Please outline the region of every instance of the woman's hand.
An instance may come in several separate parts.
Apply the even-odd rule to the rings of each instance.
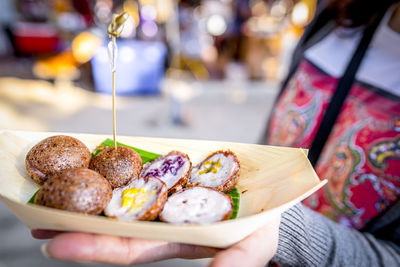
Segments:
[[[32,230],[32,236],[39,239],[52,238],[52,240],[43,247],[43,251],[48,257],[63,260],[85,262],[97,262],[117,264],[136,264],[147,263],[174,258],[194,259],[201,258],[214,257],[211,266],[264,266],[273,256],[277,250],[280,215],[270,219],[269,223],[234,245],[224,250],[215,248],[201,246],[150,240],[84,233],[65,233],[53,231],[41,230]]]

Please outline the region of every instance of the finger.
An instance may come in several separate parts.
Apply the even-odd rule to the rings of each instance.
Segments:
[[[86,262],[96,262],[120,264],[132,264],[147,263],[167,259],[180,257],[183,258],[199,258],[210,257],[216,254],[216,249],[211,248],[174,243],[170,243],[163,241],[145,240],[112,236],[81,233],[65,233],[57,236],[46,245],[46,253],[49,257],[64,260]]]
[[[211,263],[210,267],[225,267],[246,266],[250,267],[263,266],[272,258],[275,253],[277,248],[279,231],[280,215],[270,219],[269,223],[241,241],[226,250],[219,252]]]
[[[63,231],[48,230],[42,229],[34,229],[30,231],[32,236],[33,237],[37,239],[49,239],[54,237],[59,234],[63,233]]]

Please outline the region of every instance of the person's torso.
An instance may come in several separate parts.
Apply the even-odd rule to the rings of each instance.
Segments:
[[[393,204],[400,198],[400,51],[400,35],[387,28],[387,15],[375,34],[364,59],[356,75],[356,79],[343,105],[315,168],[321,179],[328,179],[328,185],[306,200],[304,204],[345,225],[359,229]],[[321,41],[306,51],[304,59],[287,85],[277,104],[269,129],[268,144],[309,148],[316,133],[332,96],[360,38],[360,33],[334,31]]]

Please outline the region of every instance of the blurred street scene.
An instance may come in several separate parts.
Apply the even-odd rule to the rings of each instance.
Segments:
[[[117,135],[124,135],[215,140],[251,143],[257,143],[262,134],[281,81],[285,75],[292,51],[307,24],[314,14],[316,0],[86,0],[2,0],[0,7],[0,129],[79,133],[112,134],[111,85],[111,72],[107,51],[107,44],[110,40],[107,34],[107,27],[114,13],[127,12],[130,16],[117,42],[118,52],[116,79],[117,107]],[[29,230],[0,202],[0,266],[85,266],[46,259],[40,252],[40,241],[31,238]],[[180,260],[171,260],[145,266],[206,266],[207,260],[188,261]]]

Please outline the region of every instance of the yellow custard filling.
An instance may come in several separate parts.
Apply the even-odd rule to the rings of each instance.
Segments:
[[[198,171],[198,173],[199,175],[212,172],[213,173],[217,173],[219,168],[221,167],[220,159],[216,160],[218,161],[213,161],[209,160],[205,162],[204,163],[201,170]]]
[[[137,189],[139,188],[131,188],[124,190],[122,193],[122,207],[130,209],[129,210],[129,212],[135,212],[143,208],[143,204],[149,199],[149,195],[153,195],[157,192],[154,189],[150,192],[146,191],[148,190],[144,188]]]

